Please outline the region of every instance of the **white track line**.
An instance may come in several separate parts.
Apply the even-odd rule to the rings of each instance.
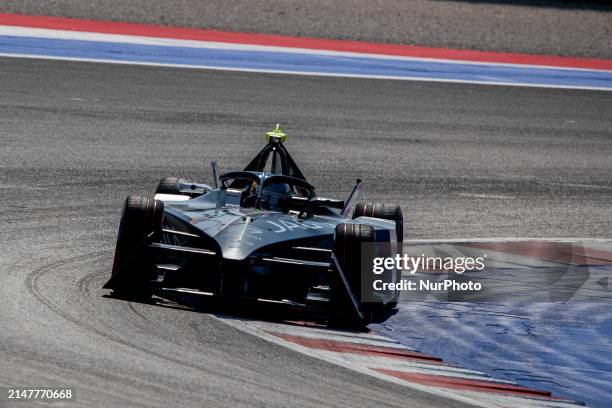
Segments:
[[[162,63],[140,62],[89,58],[65,57],[26,54],[0,53],[0,57],[34,59],[80,62],[156,67],[222,71],[290,75],[341,78],[358,79],[391,80],[433,83],[445,83],[502,86],[537,88],[600,91],[604,91],[611,92],[612,88],[583,86],[554,85],[489,81],[446,79],[402,76],[369,75],[365,74],[339,74],[324,72],[308,72],[285,70],[257,69],[220,67],[203,65],[195,65]]]

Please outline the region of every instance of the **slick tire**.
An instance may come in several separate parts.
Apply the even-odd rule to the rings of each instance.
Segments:
[[[161,231],[161,226],[164,210],[163,202],[148,197],[137,195],[130,195],[125,201],[118,233],[111,279],[106,286],[112,289],[120,295],[131,297],[150,298],[151,294],[149,279],[153,264],[149,253],[147,243]]]
[[[180,189],[179,191],[179,186],[182,181],[182,179],[175,177],[163,177],[160,181],[154,194],[173,194],[171,195],[181,194]]]
[[[353,214],[353,219],[362,216],[384,219],[394,221],[396,225],[397,242],[398,244],[397,249],[399,253],[403,252],[402,246],[404,230],[403,229],[403,217],[401,209],[399,206],[368,202],[361,202],[356,205]],[[398,306],[399,292],[396,296],[396,300],[387,303],[383,308],[387,310],[395,309]],[[398,273],[397,282],[402,278]]]
[[[399,243],[403,242],[404,231],[403,226],[403,217],[401,209],[399,206],[382,204],[369,202],[361,202],[356,205],[353,214],[353,219],[362,216],[384,219],[394,221],[396,225],[397,241]]]
[[[361,300],[361,252],[363,243],[374,242],[375,238],[374,229],[372,226],[363,224],[338,224],[335,229],[332,249],[354,295],[364,310]],[[330,322],[334,325],[340,325],[357,326],[367,324],[369,320],[367,313],[365,319],[357,319],[350,298],[345,289],[341,281],[332,283],[332,287],[330,303]]]

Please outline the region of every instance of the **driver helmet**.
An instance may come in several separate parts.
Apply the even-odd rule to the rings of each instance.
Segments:
[[[279,205],[282,200],[291,197],[291,189],[287,183],[271,183],[266,185],[265,185],[262,191],[262,207],[267,209],[274,210],[279,209]]]

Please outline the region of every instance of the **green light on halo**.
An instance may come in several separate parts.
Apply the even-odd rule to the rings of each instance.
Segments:
[[[282,143],[286,140],[287,136],[286,134],[281,131],[279,124],[277,124],[275,129],[273,131],[267,132],[266,133],[266,142],[270,143],[270,139],[277,142]]]

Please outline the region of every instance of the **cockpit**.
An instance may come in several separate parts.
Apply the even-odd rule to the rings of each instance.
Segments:
[[[223,174],[220,178],[222,184],[221,191],[225,193],[225,204],[242,207],[276,211],[288,211],[297,203],[306,201],[315,197],[314,187],[309,183],[301,179],[289,176],[261,172],[241,171]]]

